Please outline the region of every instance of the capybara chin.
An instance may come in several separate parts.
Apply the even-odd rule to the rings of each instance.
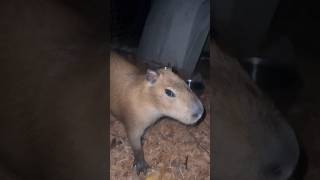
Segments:
[[[134,166],[136,166],[137,173],[140,174],[140,172],[146,173],[149,166],[145,161],[141,141],[145,129],[162,117],[169,117],[185,124],[194,124],[200,119],[204,111],[202,103],[182,79],[177,76],[170,68],[162,68],[155,70],[147,69],[143,71],[132,63],[128,61],[125,57],[116,52],[111,52],[110,61],[110,101],[111,113],[116,119],[120,120],[124,124],[130,144],[134,154]]]

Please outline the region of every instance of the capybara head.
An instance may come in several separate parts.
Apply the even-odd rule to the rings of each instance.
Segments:
[[[185,124],[193,124],[201,118],[204,111],[204,107],[198,97],[194,94],[190,88],[179,76],[172,72],[171,68],[160,68],[162,69],[154,70],[148,69],[145,75],[145,90],[151,98],[151,102],[157,109],[161,115],[175,119]]]

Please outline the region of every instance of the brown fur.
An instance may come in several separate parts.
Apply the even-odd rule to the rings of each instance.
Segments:
[[[154,85],[147,81],[145,72],[141,72],[137,67],[130,63],[117,53],[111,51],[110,64],[110,96],[111,112],[115,117],[123,122],[125,126],[129,140],[135,154],[135,158],[138,159],[137,156],[141,156],[141,161],[144,161],[140,139],[147,127],[154,123],[160,118],[164,116],[167,116],[180,121],[186,124],[191,124],[196,122],[199,118],[192,117],[192,108],[195,106],[203,109],[201,102],[182,79],[181,79],[170,70],[160,69],[156,71],[158,73],[158,77]],[[177,96],[174,98],[166,97],[164,89],[169,88],[176,92]]]

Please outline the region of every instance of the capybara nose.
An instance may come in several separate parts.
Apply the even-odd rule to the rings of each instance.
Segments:
[[[193,118],[197,119],[197,120],[201,118],[204,110],[202,104],[198,104],[194,109],[192,116]]]

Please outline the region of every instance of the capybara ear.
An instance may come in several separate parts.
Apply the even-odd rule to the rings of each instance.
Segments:
[[[168,66],[166,66],[165,65],[164,70],[168,70],[172,72],[172,67]]]
[[[159,73],[156,71],[149,69],[147,69],[146,76],[145,76],[147,81],[151,84],[154,84],[157,80],[159,76]]]
[[[172,66],[170,62],[167,64],[168,65],[164,67],[164,70],[168,70],[172,71]]]

